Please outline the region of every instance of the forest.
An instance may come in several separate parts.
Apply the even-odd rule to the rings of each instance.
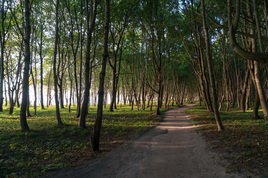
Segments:
[[[197,110],[189,111],[204,122],[213,122],[213,132],[215,136],[232,134],[231,130],[241,126],[245,122],[249,122],[246,128],[241,128],[257,135],[261,141],[252,141],[261,145],[260,157],[267,160],[268,98],[268,5],[267,0],[225,0],[221,1],[201,0],[0,0],[0,45],[1,49],[0,66],[0,139],[3,144],[0,151],[0,175],[10,175],[26,165],[20,160],[6,161],[9,157],[5,152],[15,155],[16,151],[25,149],[24,157],[30,156],[25,152],[38,153],[41,158],[47,157],[44,170],[49,170],[66,165],[60,164],[64,157],[59,157],[55,164],[48,161],[58,153],[48,153],[42,156],[37,145],[30,149],[35,139],[39,142],[46,139],[46,135],[56,135],[54,143],[58,139],[79,135],[64,143],[66,147],[73,145],[72,141],[79,140],[77,146],[85,154],[88,149],[93,154],[101,148],[103,136],[120,133],[129,138],[144,128],[155,125],[162,112],[171,107],[180,107],[187,103],[197,103],[196,108],[201,108],[204,115]],[[123,126],[120,120],[121,116],[134,128]],[[268,167],[265,161],[261,167]],[[38,159],[31,165],[37,165]],[[75,148],[71,148],[72,154]]]

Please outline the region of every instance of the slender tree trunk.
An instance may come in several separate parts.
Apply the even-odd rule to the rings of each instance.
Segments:
[[[50,104],[50,100],[51,96],[50,98],[51,94],[50,83],[50,81],[52,70],[50,70],[48,79],[47,88],[47,106],[48,108]]]
[[[120,104],[120,91],[118,86],[117,93],[117,104]],[[116,110],[116,106],[115,104],[115,108]]]
[[[44,109],[43,93],[43,58],[42,54],[43,38],[43,24],[41,24],[40,34],[41,32],[40,36],[41,40],[40,38],[40,49],[39,53],[40,57],[40,99],[41,109]]]
[[[32,69],[32,65],[30,70],[31,70],[30,74],[31,73],[32,80],[34,89],[34,108],[35,112],[34,110],[34,115],[36,115],[36,101],[37,97],[36,90],[36,83]]]
[[[246,93],[249,79],[249,75],[250,73],[248,68],[245,75],[245,77],[244,84],[241,97],[241,111],[244,112],[245,112],[245,107],[246,109],[245,103],[246,97]]]
[[[245,110],[249,110],[250,100],[251,90],[252,86],[252,82],[249,78],[248,86],[246,92],[245,108]]]
[[[160,110],[160,106],[162,101],[161,100],[161,93],[162,87],[161,89],[162,86],[160,81],[158,85],[159,89],[159,90],[157,94],[158,94],[157,110],[156,113],[158,115],[161,115]]]
[[[0,112],[3,112],[3,101],[4,99],[3,94],[3,90],[4,74],[4,48],[5,43],[4,38],[6,38],[1,36],[1,52],[0,67]],[[2,6],[2,10],[3,12],[3,8]],[[5,1],[1,2],[4,3],[4,2]]]
[[[201,93],[200,85],[198,85],[198,92],[199,102],[199,106],[203,105],[202,104]]]
[[[239,109],[240,105],[240,91],[239,93],[240,89],[240,71],[238,70],[239,66],[239,64],[238,66],[239,62],[237,58],[235,58],[235,64],[236,78],[236,83],[237,81],[236,85],[237,91],[236,92],[236,96],[238,107]]]
[[[83,59],[82,52],[83,48],[82,41],[83,37],[82,39],[82,16],[81,18],[81,34],[80,39],[81,37],[80,45],[80,49],[81,47],[80,52],[80,73],[79,77],[80,75],[79,80],[79,91],[77,101],[77,117],[80,117],[81,113],[81,108],[82,92],[82,72],[83,68],[82,63],[82,57]],[[81,12],[82,14],[82,11]]]
[[[220,131],[224,130],[224,128],[221,122],[220,115],[219,115],[216,91],[215,81],[213,71],[211,54],[210,53],[210,42],[209,35],[207,30],[206,19],[205,20],[206,16],[205,10],[204,1],[205,0],[201,0],[202,12],[202,16],[204,32],[206,45],[206,56],[208,67],[209,76],[210,80],[210,87],[212,92],[213,102],[213,106],[215,118],[218,129],[218,131]]]
[[[71,71],[69,66],[68,71],[70,82],[70,89],[69,102],[68,111],[70,114],[71,110],[72,101],[72,97],[73,89],[72,91],[73,87],[73,81]],[[68,55],[68,64],[70,67],[70,58]]]
[[[260,101],[263,111],[265,117],[267,117],[268,115],[268,107],[266,101],[265,93],[262,86],[260,79],[259,68],[259,63],[258,61],[254,61],[254,67],[255,79],[257,88]],[[262,54],[264,51],[261,37],[261,33],[260,26],[258,16],[256,4],[256,0],[253,0],[254,13],[254,17],[255,17],[257,31],[259,43],[260,51]]]
[[[59,90],[59,96],[60,102],[60,106],[63,110],[64,106],[64,102],[63,91],[63,78],[61,78],[63,77],[59,78],[58,86]]]
[[[80,115],[80,110],[79,95],[79,89],[78,85],[77,72],[77,62],[74,56],[74,71],[75,85],[76,99],[77,108],[76,113],[77,117],[81,116]]]
[[[8,106],[7,95],[6,83],[5,80],[3,82],[5,94],[5,102],[6,100],[5,104],[6,108]]]
[[[255,93],[255,101],[253,109],[253,112],[252,119],[259,119],[260,118],[258,112],[260,104],[260,100],[257,90]]]
[[[94,129],[91,138],[91,146],[93,151],[97,151],[99,150],[99,146],[100,132],[102,124],[103,106],[104,86],[105,72],[106,68],[106,64],[108,56],[108,36],[109,32],[110,12],[110,0],[105,0],[105,21],[104,28],[103,55],[101,67],[101,71],[99,77],[99,85],[98,104],[96,121],[94,125]]]
[[[73,83],[71,78],[70,83],[71,85],[70,90],[69,103],[68,110],[69,114],[71,112],[72,98],[72,92],[73,94],[72,87],[73,89],[72,84]]]
[[[29,91],[29,73],[30,55],[30,37],[31,33],[30,16],[30,4],[29,0],[25,0],[24,2],[25,10],[25,34],[24,39],[25,43],[25,60],[23,76],[23,84],[22,82],[23,87],[22,100],[20,115],[20,120],[21,130],[24,131],[28,131],[30,130],[27,123],[26,117],[26,113],[28,101]]]
[[[257,61],[254,61],[254,68],[255,78],[258,94],[259,98],[263,111],[265,117],[268,116],[268,109],[266,101],[265,93],[262,86],[259,74],[259,65]]]
[[[3,104],[4,96],[3,98],[4,92],[3,93],[4,78],[4,57],[5,41],[6,40],[5,37],[6,33],[5,31],[4,18],[7,18],[3,15],[6,14],[5,9],[5,0],[2,0],[1,3],[1,18],[2,16],[1,23],[1,28],[2,28],[0,36],[1,51],[0,66],[0,112],[3,112]]]
[[[181,99],[181,103],[179,104],[183,105],[184,95],[185,95],[186,81],[186,76],[184,79],[184,84],[183,91]]]
[[[85,80],[84,99],[82,105],[82,109],[80,114],[79,125],[77,125],[81,128],[85,128],[86,127],[85,122],[86,117],[88,113],[89,96],[91,80],[90,73],[91,73],[90,56],[90,48],[91,44],[92,34],[95,24],[96,15],[97,11],[97,4],[96,0],[94,0],[94,5],[93,3],[92,5],[93,1],[91,0],[91,11],[93,14],[91,14],[91,20],[90,17],[90,12],[88,12],[88,0],[86,0],[86,4],[87,22],[87,39],[86,54],[85,67],[85,71],[84,76],[85,74]]]
[[[199,56],[199,60],[200,70],[202,74],[200,80],[203,91],[205,103],[209,112],[214,112],[213,109],[212,105],[210,92],[209,87],[205,70],[204,58],[203,53],[203,48],[201,46],[201,35],[199,35],[198,42],[197,41]],[[200,33],[202,32],[199,29]]]
[[[150,110],[151,112],[152,110],[153,104],[154,96],[153,94],[151,101]]]
[[[10,105],[9,110],[9,115],[12,115],[13,114],[13,110],[14,106],[13,104],[14,100],[13,102],[14,88],[13,83],[9,80],[11,79],[10,76],[12,74],[8,73],[12,70],[12,68],[10,69],[7,67],[6,69],[6,73],[8,88],[9,104]],[[10,55],[10,51],[9,54],[6,59],[6,66],[8,66],[9,62],[9,59],[11,59]]]
[[[114,105],[116,101],[116,74],[117,76],[116,71],[117,71],[116,68],[116,57],[114,60],[113,73],[113,77],[112,88],[111,99],[111,103],[109,109],[110,112],[113,112]]]
[[[55,42],[54,47],[53,62],[53,66],[54,82],[54,88],[55,94],[54,92],[55,98],[56,110],[56,114],[58,123],[58,127],[62,127],[63,125],[62,121],[61,121],[59,105],[58,96],[58,87],[57,89],[58,83],[58,78],[56,68],[57,49],[58,45],[58,14],[59,0],[57,0],[56,3],[56,18],[55,35]]]

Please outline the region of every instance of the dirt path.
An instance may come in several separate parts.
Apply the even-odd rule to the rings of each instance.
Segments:
[[[162,116],[164,120],[160,125],[148,131],[138,138],[127,145],[112,151],[103,158],[95,160],[87,165],[73,168],[70,168],[47,174],[45,177],[98,177],[132,178],[155,178],[160,177],[169,178],[181,178],[202,177],[206,178],[213,177],[244,177],[233,174],[226,174],[224,168],[219,165],[217,155],[207,149],[206,144],[199,134],[196,134],[188,116],[182,111],[192,106],[192,105],[185,106],[187,107],[171,109],[165,112]]]

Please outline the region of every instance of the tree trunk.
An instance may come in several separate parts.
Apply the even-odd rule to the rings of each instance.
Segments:
[[[29,0],[25,0],[24,2],[25,10],[25,35],[24,39],[25,43],[25,60],[23,76],[23,84],[22,82],[23,87],[22,100],[20,115],[20,120],[21,130],[24,131],[28,131],[30,130],[27,123],[26,116],[26,112],[28,103],[29,89],[29,73],[30,55],[30,37],[31,33],[30,16],[30,4]]]
[[[76,113],[76,117],[79,117],[80,115],[80,110],[79,95],[79,89],[78,85],[77,72],[77,61],[74,55],[74,71],[75,85],[76,98],[77,108]]]
[[[71,110],[72,101],[72,97],[73,89],[72,91],[73,87],[73,80],[71,74],[72,76],[70,69],[71,68],[68,68],[68,72],[70,81],[70,89],[69,102],[68,111],[70,114]],[[70,59],[67,61],[69,61],[68,64],[70,67]]]
[[[257,90],[255,93],[255,101],[253,109],[253,112],[252,119],[259,119],[260,118],[258,112],[260,104],[260,100]]]
[[[245,103],[246,97],[246,93],[249,79],[249,75],[250,73],[248,68],[245,75],[245,77],[244,84],[241,97],[241,111],[244,112],[245,112],[245,107],[246,109]]]
[[[116,74],[117,76],[116,71],[117,71],[116,68],[116,59],[114,59],[113,74],[112,88],[111,99],[111,103],[109,108],[109,112],[113,112],[114,105],[116,101]]]
[[[36,115],[36,101],[37,97],[36,92],[36,83],[32,69],[32,65],[30,71],[31,75],[34,89],[34,115]]]
[[[237,81],[236,85],[236,89],[237,89],[236,93],[236,97],[238,106],[237,106],[239,109],[240,105],[240,91],[239,93],[240,89],[240,71],[238,69],[239,67],[238,62],[239,62],[237,58],[235,58],[235,65],[236,79],[236,83]]]
[[[263,109],[264,117],[268,116],[268,108],[267,106],[265,94],[260,80],[259,71],[259,65],[257,61],[254,61],[254,67],[255,79],[258,93],[260,101],[262,108]]]
[[[52,70],[50,70],[47,84],[47,107],[49,107],[51,100],[51,92],[50,85],[50,81]]]
[[[255,79],[257,88],[260,101],[263,110],[264,116],[265,117],[267,117],[268,115],[268,107],[266,101],[265,93],[262,86],[260,79],[259,68],[259,63],[258,61],[254,61],[254,67]],[[261,36],[261,32],[260,27],[258,16],[256,4],[256,0],[253,0],[254,14],[256,25],[258,37],[259,45],[261,54],[262,53],[264,52]],[[267,57],[266,60],[268,59],[268,55],[266,53]]]
[[[96,15],[97,11],[97,3],[98,2],[94,1],[94,5],[93,3],[92,5],[93,1],[91,1],[91,11],[93,14],[90,14],[90,12],[88,12],[88,0],[86,0],[86,4],[87,22],[87,40],[86,45],[87,43],[86,50],[85,71],[84,76],[85,74],[85,80],[84,99],[82,105],[82,109],[80,114],[79,125],[77,125],[81,128],[85,128],[86,127],[85,122],[86,117],[88,113],[89,95],[90,90],[90,86],[91,82],[90,83],[91,78],[90,76],[91,71],[90,52],[90,48],[91,44],[92,34],[95,24]],[[91,15],[91,19],[90,20],[90,15]],[[93,9],[93,13],[92,11]]]
[[[58,45],[58,14],[59,0],[57,0],[56,3],[56,18],[55,35],[54,51],[53,58],[53,66],[54,82],[54,88],[55,94],[54,92],[55,98],[56,110],[56,114],[58,123],[58,127],[62,127],[63,125],[62,121],[61,120],[59,107],[58,94],[58,87],[57,89],[58,83],[58,78],[56,68],[57,49]]]
[[[244,109],[249,110],[249,104],[251,91],[252,85],[251,87],[252,82],[249,78],[248,85],[246,93],[246,105],[245,103],[246,108]]]
[[[179,104],[183,105],[184,95],[185,95],[186,81],[186,76],[184,79],[184,84],[183,91],[181,99],[181,103]]]
[[[39,53],[40,57],[40,99],[41,109],[44,109],[43,93],[43,58],[42,54],[43,38],[43,24],[41,24],[40,34],[41,32],[40,36],[41,40],[40,38],[40,49]]]
[[[4,99],[3,94],[3,90],[4,74],[4,48],[5,43],[4,39],[5,37],[1,35],[1,52],[0,67],[0,112],[3,112],[3,101]],[[4,6],[2,6],[2,11],[4,10]],[[5,1],[2,1],[2,5],[4,2]]]
[[[201,0],[202,10],[202,16],[204,32],[205,37],[206,49],[206,56],[208,68],[209,75],[210,81],[210,87],[212,92],[213,104],[214,113],[216,121],[217,127],[218,127],[218,131],[220,131],[224,130],[224,128],[221,122],[220,115],[219,115],[216,91],[215,81],[213,71],[211,54],[210,53],[210,40],[209,35],[207,30],[206,19],[205,20],[206,16],[205,11],[204,0]]]
[[[150,107],[150,111],[152,111],[153,104],[154,96],[153,94],[151,101]]]
[[[101,66],[101,71],[99,77],[99,86],[98,101],[97,114],[96,121],[94,125],[94,129],[91,138],[91,146],[93,151],[97,151],[99,150],[99,146],[100,132],[102,124],[103,106],[104,86],[105,72],[106,68],[106,64],[108,56],[108,36],[109,32],[110,12],[110,0],[105,0],[105,17],[104,32],[103,51],[103,56]]]
[[[260,62],[266,66],[268,66],[268,54],[264,52],[261,51],[261,53],[255,53],[249,52],[240,47],[236,40],[235,34],[238,27],[239,20],[240,16],[240,0],[236,0],[236,6],[235,19],[233,23],[232,24],[231,17],[231,0],[228,0],[228,18],[229,34],[231,46],[232,48],[237,54],[246,59]],[[260,35],[262,34],[258,33],[258,37],[260,40],[261,41]],[[255,1],[253,1],[253,6],[255,6]],[[259,25],[256,25],[256,26],[258,30]],[[256,23],[258,23],[258,20],[256,20]],[[253,8],[256,9],[256,7]],[[258,18],[258,15],[257,16]]]
[[[72,91],[73,93],[72,88],[73,88],[72,85],[72,80],[70,80],[70,86],[71,84],[70,90],[69,103],[68,110],[69,114],[71,112],[72,98]]]
[[[59,92],[60,106],[63,110],[64,106],[64,102],[63,91],[63,78],[59,78],[59,82],[58,86],[59,88]]]
[[[0,112],[3,112],[3,103],[4,99],[3,95],[4,95],[3,89],[4,81],[4,53],[6,37],[5,37],[7,33],[5,30],[5,25],[4,21],[6,18],[5,4],[5,0],[2,0],[1,3],[1,18],[2,16],[1,23],[1,32],[0,36],[1,50],[0,67]]]
[[[5,102],[6,100],[5,104],[6,108],[8,106],[7,93],[6,87],[5,80],[3,82],[5,93],[5,99],[6,97]]]

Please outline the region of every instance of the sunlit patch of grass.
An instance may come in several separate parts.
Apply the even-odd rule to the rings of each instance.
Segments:
[[[158,123],[158,119],[155,114],[156,110],[156,105],[151,112],[149,108],[137,110],[135,106],[133,111],[129,105],[120,105],[112,112],[108,112],[109,105],[103,111],[103,125],[101,133],[101,148],[102,152],[98,152],[94,153],[90,151],[90,136],[94,122],[95,122],[97,106],[90,106],[88,116],[86,120],[87,129],[81,129],[77,127],[79,119],[76,116],[76,106],[71,106],[71,113],[68,112],[68,108],[60,109],[61,117],[64,124],[64,128],[58,128],[57,125],[55,107],[51,107],[41,110],[38,106],[36,115],[34,115],[34,108],[30,106],[30,112],[32,116],[27,118],[28,124],[32,132],[20,132],[20,122],[19,120],[20,108],[14,108],[14,114],[8,115],[8,108],[4,108],[4,112],[0,113],[0,168],[0,177],[13,177],[30,176],[34,175],[36,177],[39,173],[57,169],[69,165],[77,165],[103,154],[103,151],[108,151],[134,137],[139,132],[148,127],[152,127]]]

